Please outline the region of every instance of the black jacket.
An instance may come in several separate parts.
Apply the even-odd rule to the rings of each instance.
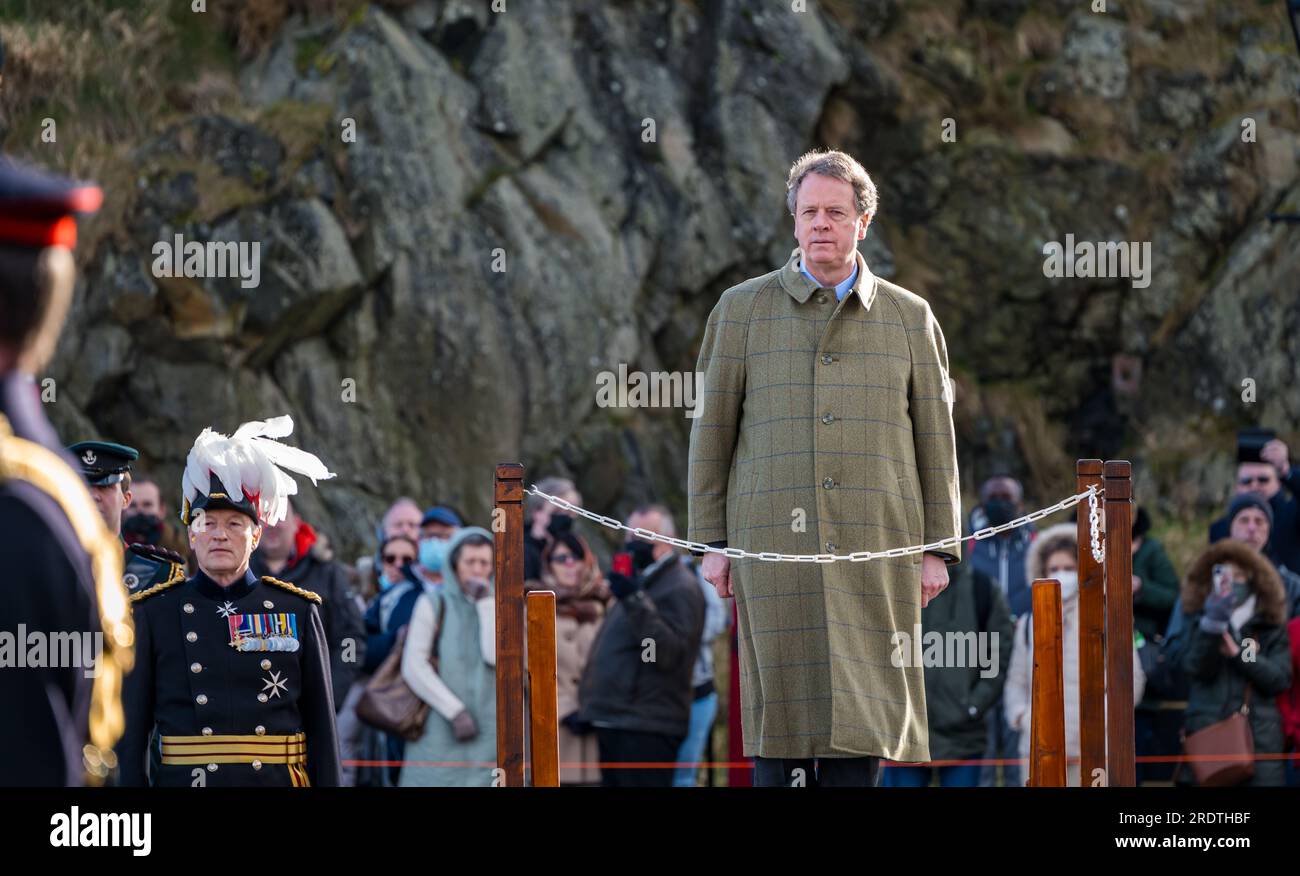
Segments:
[[[329,656],[335,706],[341,708],[353,683],[366,659],[366,637],[361,611],[352,596],[346,573],[337,563],[317,559],[309,552],[296,563],[272,574],[256,551],[249,566],[257,577],[269,575],[320,595],[322,599],[320,610]]]
[[[1010,664],[1014,630],[1005,597],[991,578],[967,563],[950,568],[952,579],[949,585],[922,610],[923,637],[935,632],[945,643],[951,640],[959,643],[956,665],[924,666],[924,680],[932,761],[979,758],[985,750],[987,733],[985,718],[988,710],[999,704]],[[996,665],[979,665],[982,659],[996,660]],[[930,643],[926,639],[921,650],[924,654]],[[978,634],[987,636],[982,642]]]
[[[579,688],[580,720],[597,727],[686,736],[692,702],[692,671],[699,651],[705,616],[704,598],[694,571],[669,554],[648,569],[638,588],[612,606],[596,638]]]
[[[77,533],[55,498],[21,479],[0,480],[0,566],[3,570],[3,594],[0,598],[0,630],[17,637],[20,625],[33,632],[97,634],[101,630],[91,562],[79,541]],[[83,780],[82,749],[87,742],[92,680],[83,667],[69,666],[61,668],[0,668],[0,785],[29,786],[81,785]],[[62,456],[67,456],[43,413],[37,388],[31,379],[18,374],[0,376],[0,408],[15,436],[35,443]],[[66,475],[72,477],[75,471],[69,463]]]
[[[1182,586],[1182,601],[1186,611],[1187,643],[1181,657],[1190,683],[1184,730],[1188,735],[1226,718],[1242,707],[1248,684],[1252,690],[1248,716],[1256,754],[1281,754],[1283,750],[1282,722],[1275,698],[1291,686],[1290,656],[1283,588],[1276,571],[1267,559],[1242,543],[1224,540],[1211,545],[1192,566]],[[1244,648],[1232,659],[1220,653],[1221,636],[1201,630],[1199,622],[1211,585],[1211,571],[1215,563],[1233,562],[1247,572],[1256,602],[1255,614],[1241,626],[1238,645],[1252,639],[1252,648]],[[1276,759],[1256,760],[1254,777],[1248,784],[1256,786],[1284,785],[1283,763]],[[1183,770],[1184,778],[1190,779],[1190,770]]]
[[[305,733],[306,773],[313,786],[338,786],[340,759],[324,634],[315,599],[248,572],[245,579],[223,588],[201,572],[180,583],[133,594],[136,641],[135,670],[127,676],[123,696],[127,727],[117,750],[123,787],[146,784],[146,760],[151,746],[164,757],[198,745],[197,740],[235,736],[268,739]],[[185,763],[160,763],[148,780],[155,786],[190,787],[200,780],[207,787],[289,787],[298,783],[286,763],[202,763],[192,759]],[[246,617],[294,617],[296,647],[292,650],[258,651],[232,648],[232,624]],[[169,752],[164,737],[191,737],[187,742],[173,742]]]

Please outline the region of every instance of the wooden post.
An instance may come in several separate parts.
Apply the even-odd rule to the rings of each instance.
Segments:
[[[534,787],[559,787],[558,718],[556,644],[555,593],[551,591],[532,591],[527,594],[527,642],[530,701],[531,751],[532,782]]]
[[[524,783],[524,687],[523,683],[524,607],[523,575],[524,571],[523,466],[517,463],[502,463],[495,467],[495,508],[492,527],[495,538],[495,595],[496,627],[497,767],[503,771],[506,787],[522,787]]]
[[[1132,787],[1136,785],[1133,678],[1132,538],[1131,463],[1112,460],[1104,463],[1104,482],[1106,630],[1107,669],[1106,674],[1107,755],[1106,784],[1111,787]]]
[[[1032,584],[1033,669],[1032,675],[1031,716],[1030,776],[1027,784],[1033,787],[1063,787],[1066,783],[1062,623],[1060,585],[1055,579],[1037,579]]]
[[[1088,503],[1085,499],[1077,505],[1078,571],[1079,593],[1079,660],[1080,771],[1082,787],[1091,786],[1095,770],[1106,768],[1105,659],[1105,636],[1106,608],[1103,567],[1094,559],[1091,548],[1091,532]],[[1091,487],[1103,488],[1103,462],[1096,459],[1082,459],[1076,461],[1076,494]]]

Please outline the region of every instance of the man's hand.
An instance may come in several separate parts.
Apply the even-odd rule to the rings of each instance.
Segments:
[[[728,598],[734,596],[730,568],[730,558],[723,554],[715,553],[709,553],[704,556],[702,567],[702,573],[706,581],[715,586],[719,598]]]
[[[922,608],[924,608],[947,587],[949,580],[945,561],[939,556],[929,553],[924,553],[923,558],[921,583],[922,591]]]
[[[1278,470],[1280,477],[1286,478],[1290,473],[1289,452],[1287,445],[1277,438],[1267,441],[1260,451],[1260,458],[1264,461],[1271,464]]]
[[[1227,658],[1234,659],[1237,657],[1241,650],[1240,646],[1235,642],[1230,633],[1225,630],[1222,634],[1222,640],[1219,645],[1220,653]]]
[[[1137,595],[1142,586],[1142,580],[1140,576],[1132,575],[1132,591],[1133,595]]]
[[[465,582],[465,593],[470,600],[476,602],[488,596],[491,592],[489,584],[485,581],[481,579],[470,579]]]

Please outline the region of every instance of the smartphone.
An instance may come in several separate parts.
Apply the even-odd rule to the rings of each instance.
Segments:
[[[1223,565],[1214,565],[1212,572],[1212,577],[1214,590],[1217,596],[1226,596],[1232,592],[1232,578],[1229,569]]]
[[[628,578],[632,578],[634,574],[631,554],[625,551],[614,553],[612,560],[612,572],[623,575]]]

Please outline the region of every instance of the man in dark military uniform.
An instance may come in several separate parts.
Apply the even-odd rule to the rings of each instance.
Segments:
[[[184,578],[184,557],[152,544],[127,544],[120,534],[123,510],[131,503],[131,465],[138,457],[138,450],[121,444],[99,441],[82,441],[67,447],[80,466],[94,500],[109,530],[118,536],[124,555],[124,581],[128,591],[132,593],[169,580]]]
[[[187,459],[182,515],[200,570],[187,580],[164,582],[132,594],[137,638],[137,670],[128,677],[124,698],[128,726],[118,749],[121,785],[241,787],[246,786],[338,786],[340,767],[328,655],[317,594],[268,576],[259,578],[249,570],[249,560],[260,539],[263,523],[273,524],[283,517],[292,480],[276,469],[277,464],[317,478],[333,476],[314,456],[267,439],[289,434],[293,421],[285,417],[241,427],[231,439],[205,429]],[[150,753],[155,764],[146,772]]]
[[[0,533],[0,569],[4,569],[0,599],[0,631],[26,650],[31,636],[103,635],[103,646],[94,666],[33,666],[6,664],[0,671],[0,785],[75,785],[102,782],[113,765],[111,749],[122,731],[121,681],[131,662],[131,619],[122,582],[121,555],[45,416],[35,376],[43,371],[52,354],[74,292],[76,224],[72,214],[97,210],[103,195],[97,187],[54,177],[0,157]]]

